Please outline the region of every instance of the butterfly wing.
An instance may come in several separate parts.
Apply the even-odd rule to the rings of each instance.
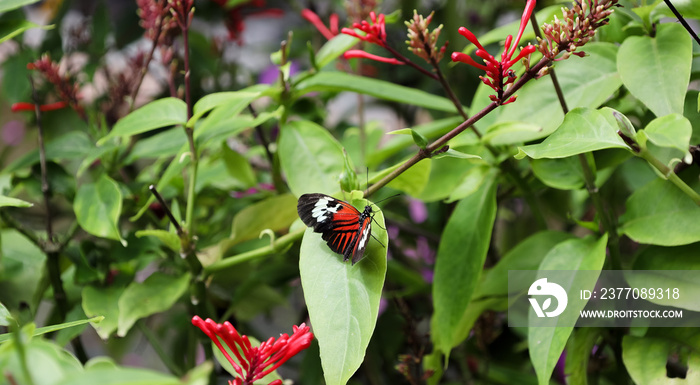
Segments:
[[[344,262],[352,257],[353,264],[361,258],[367,243],[369,235],[371,219],[363,217],[357,209],[348,203],[323,194],[304,194],[299,199],[297,208],[299,216],[306,225],[313,228],[315,232],[322,234],[322,239],[326,241],[330,249],[344,256]]]

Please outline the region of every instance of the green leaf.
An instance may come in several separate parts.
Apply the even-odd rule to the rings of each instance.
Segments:
[[[631,36],[624,40],[618,52],[617,59],[617,65],[620,76],[626,88],[658,117],[674,113],[682,114],[685,95],[689,84],[692,54],[692,45],[691,38],[687,32],[681,25],[673,23],[656,24],[656,37],[644,36]]]
[[[2,195],[0,195],[0,207],[31,207],[34,205],[33,204],[22,200]]]
[[[156,186],[158,191],[163,191],[163,188],[169,184],[177,176],[181,175],[182,171],[191,163],[191,156],[182,156],[187,150],[187,145],[184,145],[178,154],[168,165],[168,166],[159,179]],[[151,203],[155,202],[155,197],[151,194],[148,199],[135,215],[129,218],[131,222],[138,220],[148,209]]]
[[[562,242],[574,238],[572,234],[556,231],[542,231],[532,235],[521,242],[516,246],[505,254],[501,260],[491,269],[484,271],[483,278],[477,287],[473,296],[475,300],[482,297],[501,296],[508,295],[508,284],[507,279],[509,270],[533,270],[537,270],[544,258],[554,246]],[[528,287],[522,287],[523,291]]]
[[[46,254],[37,246],[17,231],[3,228],[0,232],[0,281],[2,281],[2,290],[0,290],[0,301],[9,309],[14,310],[20,308],[20,304],[30,304],[31,312],[36,312],[40,298],[34,298],[39,290],[37,283],[41,281],[44,274],[46,262]]]
[[[625,335],[622,341],[622,356],[623,362],[632,380],[637,384],[643,385],[666,384],[691,384],[700,383],[700,354],[692,349],[687,359],[688,368],[686,378],[682,379],[675,378],[670,380],[667,376],[667,364],[669,357],[673,352],[673,342],[656,338],[644,337],[638,337],[630,335]]]
[[[37,3],[40,0],[3,0],[0,4],[0,13],[2,13],[16,9],[26,5]]]
[[[212,110],[221,107],[227,111],[229,116],[233,116],[238,114],[264,91],[264,89],[253,89],[254,92],[244,90],[239,91],[211,93],[201,98],[193,107],[193,115],[187,123],[188,127],[194,127],[194,125],[203,115]]]
[[[158,272],[153,272],[143,283],[133,282],[126,288],[118,301],[119,310],[118,331],[117,335],[123,338],[137,320],[170,309],[173,305],[186,291],[188,287],[190,279],[190,273],[182,274],[177,277],[168,275]]]
[[[270,229],[274,231],[279,231],[288,228],[298,217],[296,208],[297,200],[295,196],[291,194],[283,194],[285,195],[274,196],[248,206],[236,214],[233,220],[231,238],[232,244],[238,243],[248,240],[258,238],[263,230]]]
[[[626,212],[620,218],[620,224],[619,231],[637,242],[663,246],[678,246],[700,241],[700,208],[685,194],[669,181],[657,179],[631,194],[626,203]],[[688,185],[696,191],[699,191],[700,183],[696,177]]]
[[[377,165],[389,157],[398,153],[402,150],[411,147],[413,143],[412,139],[402,135],[397,137],[389,137],[387,143],[378,149],[375,149],[366,155],[367,163],[370,168]],[[432,122],[413,127],[412,129],[418,132],[429,139],[435,139],[445,134],[451,129],[460,124],[464,120],[460,117],[452,117],[433,121]],[[462,133],[460,137],[468,135],[468,133]],[[474,142],[477,143],[476,139]]]
[[[0,43],[13,38],[14,37],[19,35],[25,31],[29,29],[36,28],[40,28],[46,30],[53,29],[54,25],[42,26],[34,23],[27,20],[21,19],[14,19],[12,20],[0,20]],[[1,4],[0,8],[2,8]],[[1,9],[0,13],[2,13]]]
[[[117,122],[109,133],[96,143],[100,146],[112,138],[131,136],[147,132],[159,128],[175,125],[184,125],[187,121],[187,106],[182,100],[171,97],[156,100],[134,111]]]
[[[301,81],[296,87],[297,97],[315,91],[349,91],[372,96],[382,99],[448,112],[456,112],[455,106],[449,99],[431,94],[417,89],[403,86],[381,80],[353,75],[342,72],[322,72]]]
[[[431,166],[429,178],[420,194],[415,197],[427,202],[431,202],[447,198],[452,192],[465,178],[471,168],[476,167],[475,162],[469,159],[462,159],[451,157],[446,157],[439,159],[430,159]]]
[[[387,186],[404,192],[414,197],[418,197],[425,187],[428,181],[430,175],[432,163],[432,159],[423,159],[391,181]],[[398,164],[395,166],[384,170],[380,175],[387,174],[400,166],[402,164]],[[377,180],[377,176],[375,176],[371,179]]]
[[[113,332],[117,329],[119,318],[119,309],[118,302],[125,288],[120,286],[100,287],[87,286],[83,288],[81,296],[83,309],[86,315],[90,317],[99,316],[104,316],[103,322],[91,324],[97,333],[103,340],[107,340]]]
[[[490,180],[493,176],[491,174],[495,171],[490,166],[484,165],[479,165],[469,169],[464,176],[459,185],[457,185],[446,200],[446,203],[451,203],[465,198],[477,191],[484,181]]]
[[[317,68],[321,69],[351,48],[356,45],[359,40],[358,38],[344,34],[339,34],[324,44],[319,50],[316,55]]]
[[[437,255],[433,288],[434,312],[431,321],[432,338],[436,349],[444,353],[449,353],[452,348],[460,344],[467,336],[471,327],[464,327],[468,308],[483,268],[484,261],[490,244],[491,234],[496,213],[496,187],[495,178],[493,177],[481,185],[479,189],[458,203],[444,228]]]
[[[645,127],[644,131],[649,141],[661,147],[668,147],[677,149],[684,153],[688,153],[692,131],[692,127],[690,121],[682,115],[676,114],[670,114],[653,120]]]
[[[533,174],[547,186],[562,190],[576,190],[582,188],[585,183],[581,162],[575,156],[558,159],[533,159],[531,163]]]
[[[117,183],[105,174],[102,174],[95,183],[84,183],[77,191],[74,203],[74,209],[78,223],[87,232],[96,236],[120,241],[125,246],[127,241],[122,240],[118,223],[122,208],[122,193]]]
[[[580,107],[597,108],[609,99],[622,83],[617,70],[616,60],[618,47],[614,44],[590,42],[585,47],[586,57],[582,58],[573,56],[556,64],[556,73],[569,109]],[[561,123],[564,117],[557,95],[553,92],[551,78],[544,81],[530,81],[517,92],[517,101],[497,109],[487,115],[479,121],[479,127],[490,127],[501,122],[519,122],[532,124],[542,128],[541,136],[550,135]],[[480,83],[471,106],[470,115],[475,115],[491,102],[488,96],[494,93],[493,89]]]
[[[100,366],[93,369],[83,371],[64,377],[62,381],[57,382],[56,385],[92,385],[96,384],[105,385],[182,385],[181,381],[175,377],[158,372],[139,368],[125,368],[121,367],[115,368],[107,368]]]
[[[482,159],[482,157],[477,155],[469,154],[449,148],[448,147],[447,151],[441,152],[437,154],[432,156],[431,159],[440,159],[446,157],[461,159]]]
[[[568,270],[572,271],[585,270],[591,270],[600,271],[604,264],[607,239],[607,233],[598,240],[592,237],[564,241],[553,248],[545,257],[540,265],[539,270]],[[574,326],[564,327],[528,327],[528,340],[529,354],[540,385],[548,385],[555,365],[559,359]],[[556,282],[567,291],[573,286],[573,282],[561,282]],[[580,309],[568,310],[577,317],[585,302],[579,304]],[[591,288],[596,282],[590,282]],[[570,322],[570,319],[563,322]]]
[[[326,129],[309,121],[294,121],[282,126],[279,141],[279,151],[280,163],[285,174],[291,191],[296,197],[306,193],[320,193],[331,194],[339,190],[339,177],[344,169],[344,159],[341,145],[335,139]]]
[[[625,276],[631,287],[646,288],[654,287],[671,288],[679,288],[682,294],[679,299],[667,298],[661,298],[647,299],[647,301],[657,304],[696,311],[700,311],[700,303],[696,300],[700,294],[700,283],[692,274],[700,270],[700,261],[697,257],[697,250],[699,243],[675,247],[668,247],[650,246],[644,249],[636,258],[633,266],[634,270],[647,270],[645,271],[637,271],[633,274]]]
[[[78,326],[84,325],[91,322],[98,323],[102,321],[104,317],[100,316],[96,317],[93,317],[89,319],[83,319],[75,321],[67,322],[34,329],[32,336],[39,336],[44,334]],[[0,343],[6,342],[12,338],[12,333],[7,333],[0,335]]]
[[[55,343],[39,338],[30,339],[24,334],[28,331],[26,326],[21,331],[22,337],[13,339],[0,345],[0,366],[3,370],[3,379],[12,378],[16,384],[31,384],[54,385],[73,375],[83,372],[80,362],[71,354],[59,347]],[[27,371],[23,370],[21,355],[26,365]],[[3,381],[3,384],[8,384],[8,381]],[[20,342],[21,346],[18,346],[18,339]]]
[[[613,109],[605,108],[598,110],[587,108],[577,108],[568,112],[560,127],[542,142],[538,144],[520,147],[519,152],[515,157],[520,160],[526,156],[537,159],[542,158],[563,158],[583,153],[610,148],[617,148],[630,149],[617,134],[617,124],[612,114]]]
[[[425,149],[429,143],[428,139],[424,136],[418,132],[410,128],[401,129],[388,132],[387,134],[394,135],[410,135],[417,146],[422,149]]]
[[[139,159],[149,159],[176,155],[180,149],[187,145],[187,136],[183,129],[179,127],[174,127],[163,131],[144,139],[140,139],[134,146],[124,161],[124,164],[130,164]]]
[[[152,236],[158,238],[165,246],[178,253],[181,249],[181,244],[179,236],[176,234],[165,230],[157,229],[151,229],[147,230],[141,230],[136,232],[135,235],[137,237]]]
[[[12,316],[7,308],[0,302],[0,326],[9,326],[15,322],[14,318]]]
[[[45,148],[47,161],[55,161],[81,159],[85,158],[94,148],[94,145],[88,136],[84,132],[78,131],[71,131],[53,140],[46,142]],[[31,166],[39,162],[39,150],[35,149],[15,161],[3,169],[3,173],[11,173],[19,169]]]
[[[507,145],[523,143],[543,138],[548,135],[541,126],[534,124],[516,121],[500,122],[488,128],[486,132],[481,139],[484,142],[495,146],[500,145]]]
[[[366,348],[373,333],[378,314],[379,304],[386,271],[386,258],[387,250],[375,240],[370,239],[364,257],[353,266],[350,262],[344,263],[342,256],[331,251],[321,237],[311,229],[306,229],[301,246],[299,267],[302,285],[311,323],[320,346],[320,353],[326,385],[344,385],[363,362]],[[376,210],[374,220],[376,225],[372,227],[372,233],[383,245],[389,245],[382,212]],[[370,203],[361,199],[356,199],[351,202],[356,207],[363,207]]]
[[[356,173],[353,165],[352,158],[348,154],[345,148],[343,149],[344,165],[344,169],[339,178],[341,190],[349,192],[360,189],[360,184]]]
[[[230,175],[239,182],[245,188],[253,187],[257,182],[256,176],[248,159],[242,155],[230,148],[226,142],[222,142],[222,152],[224,164],[229,175]]]
[[[588,385],[587,376],[588,378],[588,365],[592,350],[600,335],[600,329],[591,327],[575,329],[569,341],[569,345],[567,348],[566,362],[565,371],[569,385]]]

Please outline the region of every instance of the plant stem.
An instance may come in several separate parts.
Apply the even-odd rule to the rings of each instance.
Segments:
[[[176,365],[172,359],[165,351],[161,345],[157,337],[149,327],[145,325],[145,321],[141,320],[137,320],[137,326],[163,363],[168,369],[170,372],[179,377],[182,377],[184,374],[178,365]]]
[[[644,159],[661,173],[684,193],[690,197],[699,207],[700,205],[700,195],[675,174],[672,169],[671,169],[658,159],[651,154],[646,148],[644,148],[637,154]]]
[[[430,157],[433,152],[444,146],[447,142],[473,125],[500,105],[496,102],[492,102],[483,109],[431,144],[427,146],[425,150],[419,150],[418,153],[409,159],[397,168],[370,187],[364,192],[364,196],[368,197],[397,177],[402,173],[420,161]],[[535,77],[540,70],[552,62],[546,58],[542,58],[537,64],[524,73],[518,81],[517,81],[504,93],[503,100],[507,100],[528,81]]]
[[[166,203],[158,191],[155,185],[149,185],[149,189],[161,205],[166,214],[173,225],[176,229],[176,231],[179,237],[183,237],[184,233],[182,228],[176,219]]]
[[[584,183],[596,209],[600,216],[604,231],[608,232],[608,247],[610,254],[613,269],[618,270],[622,268],[619,247],[619,239],[614,216],[606,209],[595,182],[596,177],[592,167],[595,167],[595,161],[591,152],[586,154],[579,154],[578,158],[582,168],[584,176]],[[569,111],[563,92],[554,69],[550,69],[551,80],[563,112],[565,116]],[[542,37],[536,18],[534,11],[529,17],[536,35],[539,39]]]
[[[239,254],[235,256],[223,259],[208,266],[204,267],[204,273],[208,275],[225,270],[239,264],[265,256],[274,254],[285,247],[301,238],[304,234],[305,228],[301,228],[278,238],[269,245],[253,250]]]
[[[47,257],[46,263],[56,305],[61,321],[65,321],[67,315],[70,309],[66,293],[63,286],[61,275],[60,263],[59,244],[55,243],[53,231],[53,220],[50,202],[51,192],[48,177],[45,145],[44,140],[44,134],[40,106],[41,104],[31,75],[29,79],[32,92],[32,97],[35,107],[35,116],[38,134],[39,154],[41,178],[41,189],[44,200],[45,208],[45,216],[47,239],[46,243],[41,246]],[[77,357],[83,363],[87,362],[87,356],[80,340],[79,336],[72,339],[71,342]]]
[[[700,44],[700,37],[696,34],[683,17],[677,10],[673,5],[670,0],[664,0],[664,1],[671,11],[672,11],[679,21],[693,38],[694,38],[697,43]]]

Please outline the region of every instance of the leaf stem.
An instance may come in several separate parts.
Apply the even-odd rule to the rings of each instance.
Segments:
[[[265,256],[274,254],[288,245],[300,239],[304,235],[305,228],[301,228],[296,230],[278,238],[269,245],[253,250],[239,254],[235,256],[223,259],[203,268],[205,274],[213,274],[227,269],[242,263],[256,259]]]
[[[675,172],[658,159],[651,154],[646,148],[642,148],[637,155],[644,159],[675,185],[684,193],[690,197],[699,207],[700,205],[700,194],[699,194],[682,180],[678,176]]]

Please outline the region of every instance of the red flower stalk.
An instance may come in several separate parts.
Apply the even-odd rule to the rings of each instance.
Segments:
[[[331,14],[329,20],[329,28],[325,26],[325,25],[320,18],[316,13],[309,9],[303,9],[301,12],[301,16],[308,21],[328,40],[330,40],[334,37],[339,34],[339,21],[338,16],[335,12]]]
[[[502,105],[514,102],[516,98],[515,94],[507,100],[503,100],[503,95],[507,86],[515,81],[517,77],[514,71],[510,68],[521,59],[529,57],[538,47],[531,45],[522,48],[518,56],[513,59],[513,56],[519,43],[525,28],[536,4],[536,0],[527,0],[526,6],[522,15],[519,29],[515,39],[510,35],[506,38],[503,51],[500,60],[496,59],[485,50],[473,33],[464,27],[460,27],[458,32],[478,48],[475,54],[484,60],[485,65],[479,64],[473,60],[470,56],[460,52],[453,52],[451,56],[452,61],[457,61],[465,63],[485,71],[487,76],[480,76],[482,82],[495,90],[498,95],[490,95],[491,100]]]
[[[169,5],[171,14],[172,14],[181,30],[185,31],[189,29],[194,15],[194,0],[168,0]]]
[[[56,110],[68,107],[68,103],[64,101],[60,101],[55,103],[40,105],[39,110],[43,112]],[[24,102],[14,103],[11,107],[11,112],[26,111],[35,111],[35,104]]]
[[[313,338],[310,328],[304,324],[293,326],[293,335],[281,334],[278,339],[271,337],[257,346],[252,346],[247,336],[239,334],[237,330],[227,321],[222,324],[217,324],[212,319],[202,320],[199,316],[195,316],[191,319],[193,324],[201,329],[215,344],[226,358],[240,377],[230,381],[228,385],[250,385],[268,375],[289,359],[301,351],[309,347]],[[267,385],[282,385],[282,380],[274,380]],[[229,354],[222,344],[222,340],[234,355],[235,359]]]
[[[398,59],[392,58],[387,58],[376,55],[360,50],[347,50],[343,55],[344,59],[359,58],[364,58],[385,63],[397,65],[401,65],[406,64]]]

